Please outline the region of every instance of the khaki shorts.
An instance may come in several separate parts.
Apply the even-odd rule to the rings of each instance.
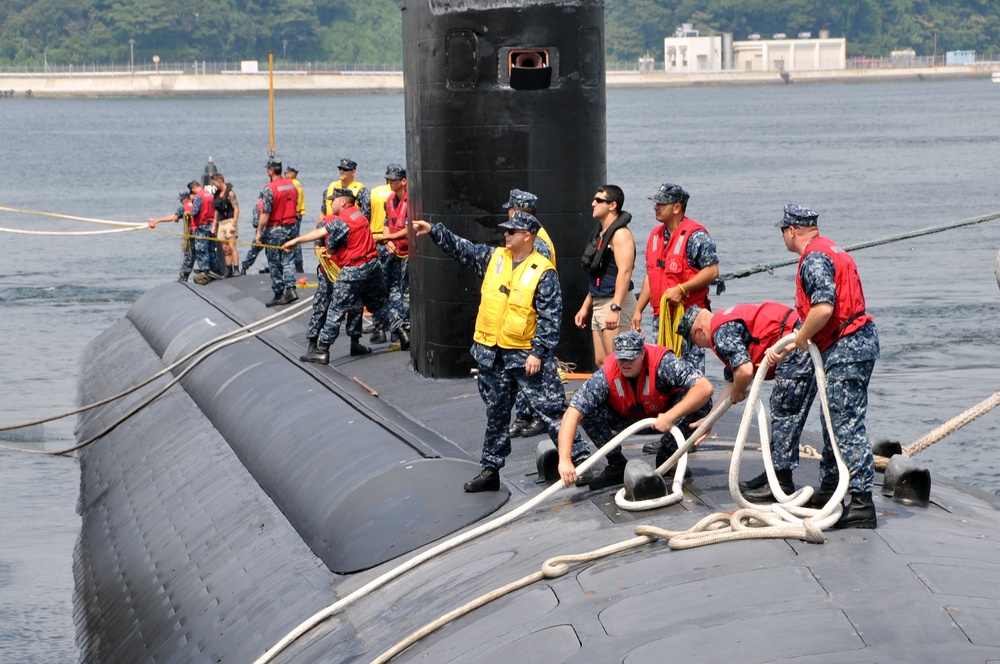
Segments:
[[[605,329],[606,316],[610,311],[610,306],[613,301],[613,297],[600,297],[593,298],[592,311],[591,329],[597,331],[601,331]],[[631,328],[631,320],[634,314],[636,306],[636,299],[632,291],[628,291],[625,295],[619,318],[619,324],[616,332],[625,331]]]
[[[231,239],[238,239],[237,222],[233,221],[226,221],[224,222],[220,222],[218,226],[217,238],[226,240]]]

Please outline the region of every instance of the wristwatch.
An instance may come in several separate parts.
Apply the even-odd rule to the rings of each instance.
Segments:
[[[611,311],[621,311],[621,307],[615,303],[611,303],[610,307],[609,307]]]

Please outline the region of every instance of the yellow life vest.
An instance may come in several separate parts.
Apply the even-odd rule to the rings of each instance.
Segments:
[[[511,250],[504,248],[497,248],[492,255],[484,277],[481,291],[482,295],[473,340],[486,346],[498,346],[505,349],[530,349],[537,327],[537,313],[533,305],[534,293],[543,274],[549,270],[554,270],[553,264],[535,250],[514,269]]]
[[[305,200],[304,191],[298,179],[293,179],[291,180],[297,191],[297,196],[296,213],[299,217],[303,217],[305,214]]]
[[[385,221],[386,217],[385,204],[392,193],[391,187],[387,184],[374,187],[370,191],[371,211],[370,226],[373,236],[377,239],[381,237],[384,232]]]
[[[341,182],[338,178],[338,180],[331,182],[326,191],[326,198],[331,197],[335,189],[342,188]],[[350,189],[356,197],[361,189],[365,188],[363,184],[355,180],[345,188]],[[332,214],[332,201],[328,200],[325,200],[325,216],[328,216]]]
[[[548,247],[551,253],[551,262],[554,267],[556,264],[556,252],[554,244],[544,228],[545,227],[541,227],[537,233],[537,237],[543,240]]]

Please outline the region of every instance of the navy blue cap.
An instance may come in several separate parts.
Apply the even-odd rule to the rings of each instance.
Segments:
[[[648,198],[658,204],[668,204],[679,203],[686,204],[690,196],[681,186],[675,184],[665,183],[660,185],[656,193]]]
[[[540,230],[541,224],[538,219],[529,213],[519,210],[506,221],[498,225],[501,228],[515,230],[523,230],[535,234]]]
[[[186,190],[179,193],[179,200],[184,201],[182,200],[190,196],[191,194],[190,190]]]
[[[508,209],[512,207],[517,208],[537,208],[538,202],[538,197],[529,192],[518,189],[511,189],[508,202],[502,205],[503,208]]]
[[[290,165],[286,167],[285,168],[285,172],[294,172],[297,176],[299,173],[299,169],[296,168]]]
[[[270,157],[266,163],[266,168],[274,169],[277,173],[281,173],[282,169],[282,161],[274,157]]]
[[[340,160],[338,167],[339,170],[356,170],[357,166],[356,162],[348,158],[344,158]]]
[[[197,186],[199,187],[202,186],[200,181],[196,180],[192,180],[185,186],[187,186],[189,190],[193,190],[194,187]]]
[[[351,189],[347,188],[334,188],[333,193],[327,196],[327,200],[332,200],[339,197],[346,196],[355,199],[356,197],[355,193]]]
[[[628,330],[615,336],[613,342],[616,360],[633,360],[640,356],[645,346],[645,339],[643,335],[633,330]]]
[[[818,225],[818,213],[808,207],[792,204],[788,204],[784,206],[784,212],[782,220],[774,225],[783,229],[790,226],[814,226]]]
[[[695,304],[686,309],[678,325],[677,334],[691,342],[690,335],[696,318],[703,309]]]
[[[406,170],[402,165],[395,163],[391,163],[386,167],[385,179],[392,180],[400,180],[406,177]]]

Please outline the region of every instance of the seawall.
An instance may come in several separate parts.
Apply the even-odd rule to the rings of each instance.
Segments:
[[[179,71],[154,73],[26,74],[0,73],[0,91],[13,91],[13,96],[51,97],[143,97],[256,96],[268,94],[269,76],[265,73],[187,74]],[[993,72],[1000,72],[999,64],[917,68],[766,72],[719,72],[688,74],[664,73],[608,72],[607,88],[657,88],[699,86],[773,85],[820,83],[854,83],[900,81],[927,81],[980,78],[989,80]],[[400,92],[404,86],[402,72],[346,72],[324,73],[281,72],[274,74],[274,89],[278,94],[323,95]]]

